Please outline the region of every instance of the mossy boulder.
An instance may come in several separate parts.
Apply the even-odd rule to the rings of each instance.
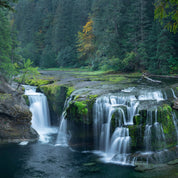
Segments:
[[[165,104],[162,106],[158,107],[158,122],[162,124],[163,132],[164,132],[166,141],[167,147],[170,147],[176,145],[177,139],[175,126],[173,120],[172,110],[171,106],[167,105],[169,104]]]
[[[50,84],[54,82],[54,81],[47,80],[43,79],[27,79],[26,81],[25,79],[25,84],[31,85],[34,86],[38,86]]]
[[[73,96],[73,100],[70,101],[69,105],[66,110],[66,118],[68,122],[67,126],[72,136],[69,144],[74,147],[76,147],[80,145],[80,147],[82,147],[85,149],[90,149],[93,145],[93,140],[94,142],[93,135],[93,124],[92,126],[93,120],[93,106],[96,99],[97,95],[93,95],[85,96],[85,98],[82,97],[84,96],[76,95],[78,96]]]
[[[66,111],[67,113],[67,119],[72,120],[74,120],[76,122],[88,123],[88,110],[87,106],[86,101],[76,101],[74,102],[70,102],[69,106]]]
[[[19,78],[15,78],[14,80],[19,83],[23,82],[23,84],[34,86],[40,87],[38,86],[46,85],[54,83],[54,81],[50,79],[46,79],[36,78],[26,78],[25,81],[21,81],[21,79]]]
[[[129,134],[131,138],[131,140],[130,144],[132,152],[138,151],[139,150],[143,150],[145,149],[144,140],[144,134],[145,126],[141,125],[132,125],[128,126],[129,130]]]
[[[85,124],[91,124],[93,120],[93,106],[96,99],[97,95],[90,95],[85,97],[87,98],[83,98],[78,95],[74,97],[74,98],[69,104],[68,108],[66,109],[67,115],[67,119],[72,120],[74,120],[76,122],[81,122]]]
[[[27,95],[23,95],[23,97],[28,107],[29,105],[30,107],[30,102],[28,96]]]
[[[56,117],[53,118],[58,118],[60,117],[62,113],[64,108],[64,104],[65,102],[68,90],[68,88],[67,87],[63,85],[59,85],[54,83],[55,84],[45,85],[41,86],[40,89],[46,96],[48,100],[50,112],[53,112],[51,113],[56,114]],[[53,121],[52,119],[52,123],[55,123],[53,124],[58,125],[59,121],[55,120]]]
[[[138,115],[135,115],[133,121],[134,121],[134,125],[128,126],[129,130],[129,134],[131,138],[131,150],[143,150],[143,152],[146,148],[145,142],[144,140],[146,135],[145,131],[147,123],[151,128],[150,134],[150,149],[154,151],[155,150],[161,150],[165,148],[169,148],[175,146],[177,142],[177,138],[175,126],[173,120],[173,115],[172,113],[173,111],[170,105],[166,104],[163,104],[157,108],[157,112],[155,111],[140,110]],[[157,114],[157,120],[155,116],[155,115]]]

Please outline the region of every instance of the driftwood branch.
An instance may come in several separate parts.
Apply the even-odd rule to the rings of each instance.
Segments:
[[[144,73],[142,76],[143,78],[149,81],[156,83],[160,83],[162,82],[158,80],[154,80],[150,78]]]

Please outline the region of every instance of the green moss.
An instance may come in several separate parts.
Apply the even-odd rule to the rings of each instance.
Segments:
[[[158,110],[158,122],[162,124],[163,131],[165,135],[167,145],[176,145],[176,132],[172,117],[172,110],[171,106],[167,105],[169,104],[164,104],[164,105],[159,107]]]
[[[107,81],[115,83],[118,82],[116,83],[126,80],[126,77],[118,75],[108,75],[104,76],[102,75],[98,76],[99,75],[95,76],[89,76],[89,80],[94,81]]]
[[[23,92],[25,92],[25,87],[21,86],[23,87],[21,87]]]
[[[23,83],[28,85],[37,86],[47,85],[53,83],[54,81],[50,78],[40,79],[42,78],[27,78]],[[20,78],[16,78],[13,80],[19,83],[21,83],[22,82]]]
[[[4,93],[0,93],[0,101],[3,102],[7,100],[12,99],[12,95],[10,94],[5,93],[4,95]]]
[[[131,138],[131,144],[130,142],[133,151],[136,150],[140,150],[144,149],[144,144],[143,140],[144,136],[144,126],[140,125],[132,125],[128,126],[129,130],[129,134]]]
[[[67,90],[67,97],[69,97],[74,90],[74,88],[72,87],[68,87]]]
[[[135,115],[133,119],[134,119],[134,124],[137,125],[141,124],[142,122],[142,117],[139,115]]]
[[[42,79],[27,79],[26,81],[25,79],[25,84],[36,86],[46,85],[51,83],[51,81]]]
[[[77,101],[73,104],[77,107],[78,111],[78,113],[82,115],[87,115],[88,111],[86,101]]]
[[[89,95],[86,100],[87,105],[91,108],[93,107],[94,102],[95,102],[97,97],[99,96],[97,95]]]
[[[40,89],[47,97],[49,104],[50,109],[52,109],[59,117],[62,113],[63,109],[65,100],[66,100],[66,96],[67,90],[66,86],[62,85],[59,85],[55,83],[54,84],[46,85],[41,86]]]
[[[117,77],[119,76],[115,77],[117,76],[112,76],[114,77],[110,77],[109,76],[108,81],[115,82],[120,82],[124,80],[126,80],[126,78],[122,76]]]
[[[23,97],[27,105],[30,106],[30,104],[29,99],[27,95],[23,95]]]
[[[87,96],[85,100],[82,99],[84,98],[80,98],[80,95],[78,95],[70,102],[69,106],[66,111],[67,111],[67,119],[72,120],[76,122],[80,122],[89,125],[87,124],[91,124],[93,120],[92,117],[93,117],[92,112],[93,105],[98,95],[91,95]]]

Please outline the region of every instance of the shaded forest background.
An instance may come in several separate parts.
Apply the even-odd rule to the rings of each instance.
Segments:
[[[178,33],[174,33],[163,27],[170,21],[169,17],[162,20],[162,25],[155,18],[155,0],[77,0],[19,0],[17,4],[14,4],[15,12],[10,12],[6,9],[0,7],[0,51],[1,71],[10,75],[16,67],[21,65],[22,61],[29,58],[33,61],[33,65],[41,68],[64,67],[75,67],[88,68],[94,70],[109,70],[117,72],[132,72],[137,71],[141,72],[146,71],[157,74],[174,74],[178,72]],[[170,7],[171,11],[175,10]]]

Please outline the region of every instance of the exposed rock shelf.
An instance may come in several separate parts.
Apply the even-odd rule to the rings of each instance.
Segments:
[[[164,160],[166,162],[174,159],[177,155],[177,149],[173,149],[174,155],[172,154],[172,150],[177,144],[178,139],[177,126],[177,111],[171,107],[173,102],[178,94],[177,85],[178,87],[177,81],[163,81],[160,83],[151,83],[140,76],[135,77],[135,76],[111,74],[97,75],[90,73],[90,75],[82,72],[58,71],[42,71],[43,77],[49,77],[56,82],[45,85],[38,86],[40,90],[44,92],[48,99],[51,110],[59,116],[64,112],[62,119],[65,123],[65,133],[70,139],[68,143],[72,147],[83,146],[84,150],[93,149],[103,152],[107,161],[109,157],[111,162],[119,162],[119,164],[134,164],[138,158],[137,162],[145,164],[148,159],[153,164],[157,162],[162,163],[163,161],[159,160],[160,152],[164,153],[164,150],[168,149],[165,154],[170,153],[174,156]],[[101,103],[100,106],[95,114],[94,113],[97,104]],[[64,108],[64,102],[68,98],[67,107]],[[120,150],[116,149],[117,144]],[[101,117],[97,116],[100,112]],[[157,155],[158,159],[154,159]]]

